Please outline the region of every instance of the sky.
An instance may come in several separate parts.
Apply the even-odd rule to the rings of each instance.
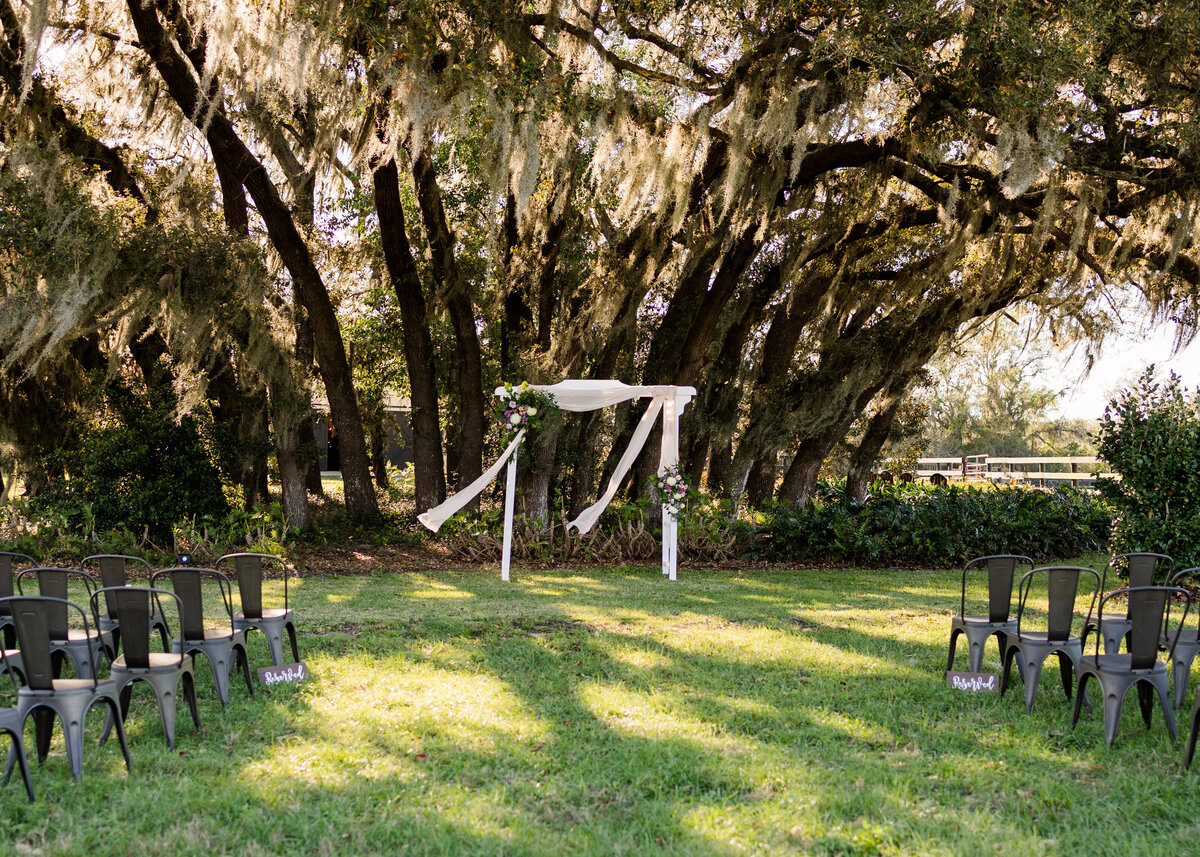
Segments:
[[[1185,350],[1173,355],[1174,325],[1164,325],[1142,333],[1131,331],[1120,338],[1112,337],[1104,344],[1101,356],[1087,377],[1081,377],[1085,365],[1081,358],[1068,359],[1050,370],[1052,376],[1040,379],[1049,389],[1065,389],[1058,406],[1058,414],[1068,418],[1098,419],[1115,393],[1136,379],[1149,363],[1155,363],[1157,372],[1164,377],[1170,369],[1182,377],[1184,385],[1190,392],[1200,386],[1200,336]]]

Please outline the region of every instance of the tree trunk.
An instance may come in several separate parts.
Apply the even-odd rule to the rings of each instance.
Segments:
[[[518,496],[520,513],[531,526],[540,529],[548,525],[550,521],[548,496],[559,435],[562,428],[562,418],[559,414],[556,418],[544,420],[541,431],[526,436],[521,453],[521,463],[518,469]]]
[[[223,112],[217,109],[199,129],[204,132],[214,159],[249,191],[272,243],[291,276],[295,292],[308,311],[313,327],[317,358],[341,444],[343,483],[348,514],[355,518],[373,517],[379,511],[370,478],[365,440],[351,373],[332,301],[293,218],[263,166],[242,141]],[[128,0],[127,5],[141,46],[157,67],[170,93],[184,114],[198,121],[207,114],[206,99],[188,59],[163,28],[155,10],[136,0]]]
[[[454,239],[446,217],[433,163],[428,154],[424,150],[412,159],[412,170],[417,199],[429,244],[431,268],[440,293],[444,295],[455,337],[455,350],[458,384],[460,430],[456,468],[459,486],[469,484],[482,473],[482,458],[485,429],[485,415],[482,374],[482,358],[473,305],[455,258]]]
[[[865,500],[868,492],[870,475],[889,436],[907,389],[907,375],[902,381],[898,379],[890,385],[886,395],[878,410],[871,419],[861,441],[851,456],[847,474],[845,492],[848,497],[860,502]]]
[[[446,491],[434,353],[424,295],[406,232],[400,195],[398,167],[393,159],[373,171],[374,202],[379,221],[385,263],[401,314],[405,360],[410,382],[416,509],[420,511],[436,506],[445,499]]]

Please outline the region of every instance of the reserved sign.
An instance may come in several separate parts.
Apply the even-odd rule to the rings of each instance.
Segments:
[[[999,688],[998,675],[987,673],[962,672],[948,671],[946,675],[948,685],[953,689],[971,692],[998,692]]]
[[[304,662],[276,666],[262,667],[257,670],[259,679],[262,684],[269,686],[284,683],[305,681],[309,676],[309,672]]]

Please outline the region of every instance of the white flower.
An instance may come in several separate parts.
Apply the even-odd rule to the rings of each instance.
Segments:
[[[536,407],[532,406],[527,406],[526,412],[528,416],[536,416],[537,412]]]
[[[510,417],[509,421],[511,425],[516,426],[521,425],[521,415],[516,413],[515,413]]]
[[[673,486],[677,485],[678,481],[677,477],[673,476],[668,476],[665,481],[667,485]]]

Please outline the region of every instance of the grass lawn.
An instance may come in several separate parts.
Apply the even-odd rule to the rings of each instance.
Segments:
[[[128,724],[135,769],[126,774],[115,741],[99,750],[100,708],[89,717],[82,784],[72,781],[58,736],[45,766],[33,769],[38,801],[29,805],[18,781],[0,791],[0,853],[11,854],[260,855],[463,855],[1010,854],[1123,855],[1192,853],[1200,836],[1200,771],[1180,771],[1188,710],[1180,714],[1181,741],[1170,742],[1159,713],[1147,732],[1130,697],[1115,748],[1105,747],[1099,707],[1072,732],[1056,666],[1045,671],[1034,713],[1026,716],[1019,685],[1004,698],[951,691],[942,680],[950,613],[958,598],[957,572],[840,570],[725,572],[684,570],[672,585],[653,568],[517,573],[508,585],[492,570],[309,578],[292,584],[303,654],[315,677],[304,685],[262,690],[254,701],[235,677],[228,709],[219,709],[206,662],[197,668],[203,726],[197,735],[181,710],[176,751],[166,750],[148,689],[138,684]],[[266,662],[266,645],[255,635],[251,659]],[[984,669],[998,668],[993,641]]]

